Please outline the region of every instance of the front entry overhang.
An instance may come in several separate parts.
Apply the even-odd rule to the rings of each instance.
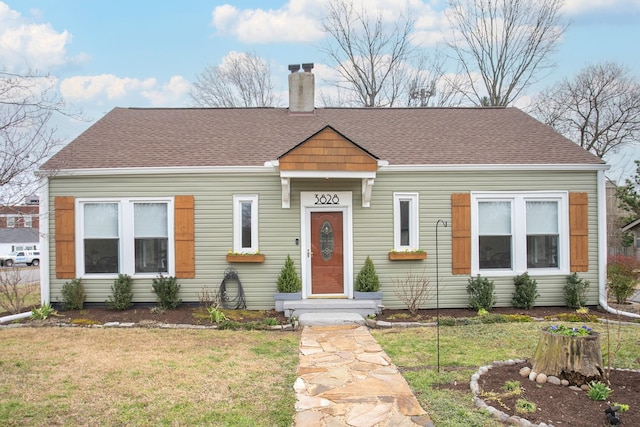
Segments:
[[[282,208],[290,208],[290,192],[291,180],[295,178],[343,179],[361,179],[362,195],[362,207],[370,207],[372,191],[378,168],[388,163],[379,159],[374,155],[352,141],[330,126],[326,126],[322,129],[281,156],[270,164],[279,168],[281,180],[282,194]]]

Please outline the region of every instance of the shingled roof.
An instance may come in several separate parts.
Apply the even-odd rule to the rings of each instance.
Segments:
[[[291,114],[287,108],[171,109],[115,108],[69,144],[42,166],[44,170],[64,169],[176,167],[247,166],[262,166],[265,162],[276,159],[326,126],[330,126],[376,157],[393,165],[527,165],[575,164],[602,165],[603,161],[520,110],[513,108],[320,108],[310,114]]]

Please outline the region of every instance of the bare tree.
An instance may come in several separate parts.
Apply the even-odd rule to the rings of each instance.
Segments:
[[[408,93],[413,82],[414,89],[422,86],[420,72],[421,59],[418,50],[410,44],[410,37],[414,27],[414,20],[401,17],[389,27],[385,26],[381,12],[372,18],[365,9],[357,10],[351,0],[332,0],[329,4],[327,17],[323,20],[323,29],[330,37],[321,50],[330,57],[339,75],[338,81],[330,82],[343,92],[339,97],[343,102],[366,107],[391,107],[409,99]]]
[[[545,71],[553,67],[550,56],[555,49],[567,26],[561,22],[560,9],[564,0],[449,0],[450,9],[447,15],[454,34],[446,41],[453,57],[458,63],[462,72],[467,78],[471,91],[467,93],[468,99],[479,105],[506,106],[515,100],[525,89],[538,80]]]
[[[224,57],[223,62],[217,66],[208,65],[196,78],[191,93],[191,98],[195,106],[206,107],[265,107],[274,106],[276,99],[273,93],[273,88],[271,78],[271,70],[268,63],[253,52],[236,53],[232,51]]]
[[[637,144],[640,140],[640,82],[629,76],[629,72],[621,65],[614,63],[602,63],[587,66],[573,80],[565,79],[540,94],[534,102],[531,113],[542,121],[578,144],[601,158],[620,149],[629,144]]]
[[[18,74],[0,71],[0,187],[2,191],[0,203],[7,204],[15,203],[28,193],[33,191],[36,180],[34,173],[37,167],[57,149],[62,141],[55,136],[56,129],[49,124],[55,113],[68,114],[63,111],[65,105],[54,90],[55,79],[34,73]]]

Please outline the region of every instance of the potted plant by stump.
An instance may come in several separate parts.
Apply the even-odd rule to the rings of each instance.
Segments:
[[[356,277],[354,288],[354,299],[369,299],[376,300],[377,307],[382,304],[383,293],[379,289],[379,278],[375,270],[373,262],[368,255],[363,266]]]
[[[277,293],[274,294],[275,306],[276,310],[281,312],[284,310],[283,305],[284,301],[293,300],[301,300],[301,294],[302,282],[296,271],[294,263],[289,254],[286,259],[286,260],[277,280]]]

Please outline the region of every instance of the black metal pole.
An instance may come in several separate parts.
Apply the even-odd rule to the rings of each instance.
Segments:
[[[447,222],[441,219],[439,219],[436,224],[436,316],[437,320],[436,324],[437,336],[437,372],[440,373],[440,344],[439,323],[440,319],[439,314],[439,254],[438,231],[438,227],[441,223],[445,227],[447,227]]]

